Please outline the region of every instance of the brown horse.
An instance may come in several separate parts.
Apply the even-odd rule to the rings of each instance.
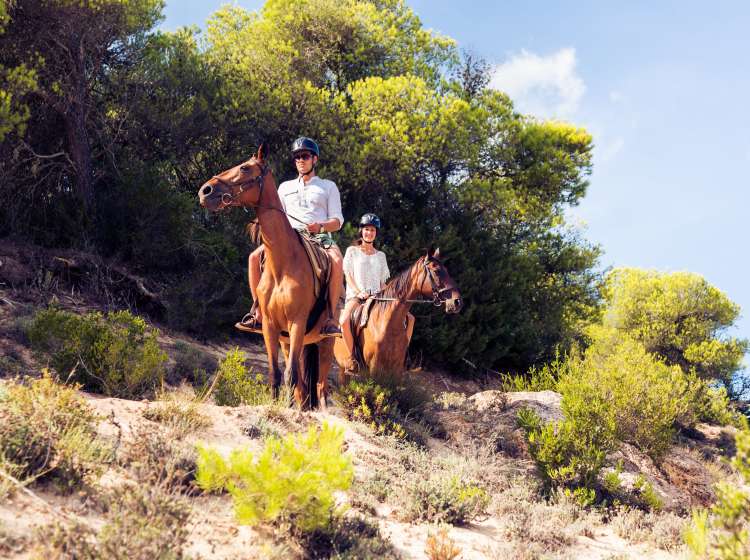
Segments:
[[[265,247],[265,266],[257,289],[258,301],[263,317],[262,329],[269,365],[269,383],[278,396],[282,378],[278,363],[278,347],[282,344],[286,360],[284,379],[286,385],[293,388],[295,400],[300,407],[326,407],[327,377],[332,364],[333,340],[319,336],[321,326],[327,315],[324,311],[313,326],[307,324],[316,302],[314,292],[312,267],[297,234],[291,226],[283,210],[272,172],[264,160],[267,151],[265,145],[261,145],[257,153],[247,161],[213,177],[200,187],[199,196],[201,205],[212,212],[235,206],[255,208]]]
[[[438,249],[419,258],[412,266],[390,281],[380,293],[375,296],[366,326],[358,331],[354,327],[355,343],[361,351],[360,359],[364,361],[364,368],[371,372],[383,372],[400,373],[404,371],[409,342],[407,317],[412,304],[418,302],[428,302],[438,306],[444,303],[446,313],[458,313],[463,305],[460,293],[454,281],[441,261]],[[340,369],[339,384],[345,383],[344,364],[348,363],[349,353],[343,339],[336,339],[334,346],[334,353]]]

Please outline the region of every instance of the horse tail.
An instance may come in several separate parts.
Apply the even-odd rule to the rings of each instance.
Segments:
[[[319,379],[319,349],[317,344],[308,344],[304,346],[304,362],[305,366],[304,370],[305,379],[309,394],[309,404],[311,409],[315,409],[319,406],[317,386]]]

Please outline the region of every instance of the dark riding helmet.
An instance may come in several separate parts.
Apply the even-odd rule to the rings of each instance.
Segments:
[[[319,157],[320,157],[320,152],[317,143],[313,140],[307,137],[298,137],[293,143],[291,147],[291,151],[292,155],[300,151],[308,151]]]
[[[359,224],[359,228],[361,228],[370,225],[375,227],[378,231],[381,227],[381,222],[380,218],[376,215],[371,213],[365,213],[361,218]]]

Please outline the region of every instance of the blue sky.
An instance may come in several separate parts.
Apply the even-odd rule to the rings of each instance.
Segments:
[[[631,266],[669,271],[686,270],[700,273],[742,307],[744,313],[733,335],[750,338],[750,274],[748,223],[750,219],[750,52],[750,3],[745,1],[719,2],[676,1],[598,2],[593,0],[520,2],[406,0],[427,27],[455,39],[461,48],[471,49],[494,65],[493,86],[509,93],[519,109],[544,118],[560,118],[587,128],[595,139],[594,169],[588,194],[582,204],[571,212],[571,221],[585,226],[585,237],[604,248],[603,266]],[[163,29],[172,30],[183,24],[205,27],[206,18],[224,2],[184,0],[167,0]],[[261,1],[241,1],[235,3],[249,10],[260,9]]]

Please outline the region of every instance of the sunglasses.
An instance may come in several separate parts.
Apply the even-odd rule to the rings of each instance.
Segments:
[[[304,153],[298,153],[293,155],[293,159],[296,161],[297,160],[301,160],[305,161],[309,160],[313,157],[311,153],[306,152],[302,152]]]

